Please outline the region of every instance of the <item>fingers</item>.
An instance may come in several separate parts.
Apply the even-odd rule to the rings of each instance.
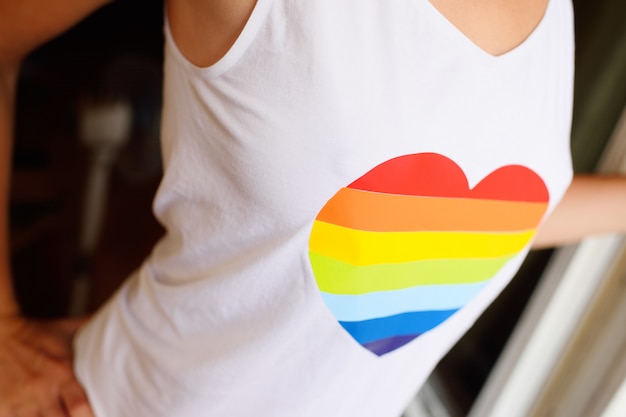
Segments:
[[[65,320],[58,324],[52,321],[44,322],[16,318],[14,329],[0,335],[0,417],[93,417],[93,413],[88,403],[86,396],[75,378],[73,371],[71,343],[69,336],[85,320]]]
[[[77,382],[73,381],[65,385],[61,390],[61,397],[67,416],[72,417],[95,417],[88,402],[87,396]]]
[[[42,417],[67,417],[67,415],[62,406],[60,402],[58,402],[49,405],[43,409],[41,413]]]

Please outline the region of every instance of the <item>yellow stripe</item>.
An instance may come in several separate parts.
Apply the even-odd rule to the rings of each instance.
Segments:
[[[492,258],[508,256],[517,253],[528,243],[535,233],[535,230],[503,233],[439,232],[369,232],[350,229],[315,220],[309,243],[312,252],[355,265],[369,265],[387,263],[398,263],[429,259],[474,258]]]
[[[351,294],[355,295],[376,292],[397,290],[419,286],[430,285],[442,285],[471,284],[485,281],[491,278],[512,258],[511,256],[489,259],[436,259],[394,264],[384,264],[364,266],[356,266],[314,253],[309,252],[311,264],[319,289],[323,292],[334,294]]]

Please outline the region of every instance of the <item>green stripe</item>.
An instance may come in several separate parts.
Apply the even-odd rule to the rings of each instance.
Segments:
[[[334,294],[363,294],[380,291],[398,290],[423,285],[442,285],[476,283],[487,280],[494,276],[513,256],[479,259],[436,259],[394,264],[381,264],[362,266],[357,266],[318,254],[313,252],[309,252],[312,267],[319,289],[324,292]]]

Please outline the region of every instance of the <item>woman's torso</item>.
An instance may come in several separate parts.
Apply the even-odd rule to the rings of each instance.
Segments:
[[[168,231],[148,260],[79,337],[77,369],[99,416],[243,415],[300,416],[397,415],[434,366],[508,282],[523,259],[539,221],[557,203],[571,178],[569,147],[573,54],[570,4],[565,0],[551,0],[543,20],[522,44],[496,58],[472,42],[426,0],[370,1],[330,1],[259,0],[240,36],[224,56],[213,65],[200,69],[183,56],[167,29],[162,139],[165,175],[154,204],[155,213]],[[106,363],[120,367],[115,377]]]

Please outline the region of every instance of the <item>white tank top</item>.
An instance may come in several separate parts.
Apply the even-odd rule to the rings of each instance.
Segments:
[[[165,172],[153,209],[168,232],[147,260],[77,338],[76,370],[98,417],[313,416],[397,417],[440,359],[509,282],[525,256],[538,225],[560,199],[571,179],[569,136],[572,100],[573,46],[571,5],[568,0],[551,0],[541,23],[524,43],[504,55],[493,57],[468,40],[426,0],[259,0],[248,23],[231,50],[215,66],[196,68],[180,54],[167,27],[162,143]]]

